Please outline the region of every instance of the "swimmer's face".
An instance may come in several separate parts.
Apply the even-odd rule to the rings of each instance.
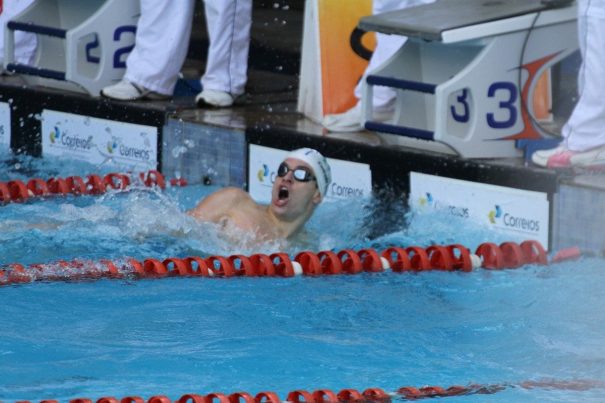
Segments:
[[[276,215],[289,220],[295,219],[302,215],[310,213],[315,206],[321,202],[321,195],[318,189],[314,174],[310,166],[303,161],[297,159],[289,158],[284,161],[285,166],[278,172],[284,176],[277,175],[272,189],[272,197],[271,208]],[[305,181],[301,181],[304,177],[299,170],[298,174],[299,181],[296,179],[294,171],[298,169],[305,170],[312,176],[311,180]]]

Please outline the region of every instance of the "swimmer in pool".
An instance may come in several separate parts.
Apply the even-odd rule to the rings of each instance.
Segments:
[[[254,235],[260,241],[265,241],[283,239],[291,239],[300,233],[305,223],[312,215],[316,206],[321,202],[331,181],[331,169],[326,159],[318,151],[308,148],[302,148],[291,152],[279,166],[272,190],[272,197],[270,205],[262,205],[255,202],[248,193],[241,189],[233,187],[222,189],[206,197],[194,208],[187,213],[200,221],[216,223],[225,228],[235,227],[241,230]]]

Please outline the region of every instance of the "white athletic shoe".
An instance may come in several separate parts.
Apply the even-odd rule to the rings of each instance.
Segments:
[[[356,132],[364,130],[362,122],[362,115],[361,104],[357,103],[354,107],[343,113],[337,114],[326,115],[323,120],[323,125],[328,131],[335,132]],[[376,108],[373,113],[373,121],[385,122],[392,118],[394,111],[392,107],[388,108]]]
[[[124,101],[147,100],[166,100],[171,98],[171,95],[161,94],[153,91],[124,79],[117,83],[106,87],[101,90],[101,95],[107,98]]]
[[[565,145],[561,145],[554,149],[538,151],[532,155],[532,161],[537,165],[549,168],[579,168],[596,169],[600,170],[605,169],[605,145],[592,148],[585,151],[571,151]]]
[[[569,163],[567,163],[565,157],[555,158],[551,158],[549,161],[549,167],[566,167],[568,166],[582,168],[601,170],[605,169],[605,145],[601,145],[582,152],[570,152],[569,159]]]
[[[539,150],[535,152],[531,155],[531,159],[534,164],[543,167],[547,167],[548,161],[553,155],[564,152],[567,149],[562,145],[560,145],[555,148]]]
[[[214,107],[229,107],[233,105],[235,99],[233,95],[229,93],[221,91],[206,89],[201,92],[197,95],[195,99],[196,103],[199,107],[205,107],[209,106]]]

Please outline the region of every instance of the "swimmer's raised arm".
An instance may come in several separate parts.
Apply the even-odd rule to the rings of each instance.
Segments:
[[[234,187],[228,187],[217,191],[204,198],[197,206],[186,212],[190,215],[200,221],[218,222],[227,215],[240,204],[250,198],[248,194],[242,189]]]

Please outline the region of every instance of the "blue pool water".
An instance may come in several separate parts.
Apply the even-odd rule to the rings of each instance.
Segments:
[[[496,271],[361,274],[356,276],[215,279],[199,278],[170,278],[154,280],[109,280],[74,282],[44,282],[0,287],[0,401],[29,399],[116,396],[165,394],[174,399],[185,393],[276,391],[283,399],[292,389],[330,389],[379,387],[391,392],[401,386],[503,385],[507,388],[493,395],[477,395],[443,398],[450,402],[604,401],[605,389],[597,387],[605,381],[605,311],[601,308],[605,295],[605,261],[599,257],[545,267],[527,266],[516,270]],[[197,224],[182,212],[213,189],[199,185],[157,193],[142,189],[97,197],[63,198],[1,207],[0,248],[3,263],[34,263],[81,257],[96,259],[131,256],[136,258],[277,251],[277,246],[295,254],[301,245],[267,244],[250,251],[246,245],[231,245],[211,226]],[[317,237],[313,249],[376,247],[461,243],[473,249],[482,242],[506,240],[501,235],[440,215],[410,215],[402,208],[366,200],[321,205],[308,227]],[[81,174],[100,169],[79,164],[4,158],[0,180],[41,176]],[[529,389],[519,386],[525,381],[586,381],[597,386],[581,391],[545,387]]]

